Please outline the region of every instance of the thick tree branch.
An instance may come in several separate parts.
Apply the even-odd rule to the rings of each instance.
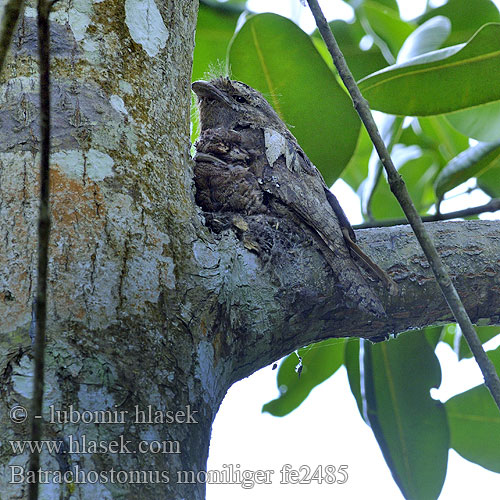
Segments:
[[[307,235],[296,234],[301,231],[284,220],[277,222],[256,215],[255,221],[249,220],[250,231],[240,235],[242,242],[238,242],[230,228],[221,231],[216,241],[197,253],[205,307],[194,314],[192,321],[204,324],[208,331],[214,331],[213,344],[228,384],[240,379],[296,349],[313,342],[333,337],[358,337],[376,339],[404,331],[453,321],[453,315],[448,309],[427,261],[409,225],[356,231],[360,245],[398,284],[401,293],[393,297],[367,274],[383,303],[388,316],[375,320],[347,304],[317,246],[310,244]],[[432,236],[473,321],[500,325],[500,264],[497,257],[500,252],[500,222],[496,221],[426,222],[426,228]],[[259,235],[263,227],[270,227],[266,239],[269,247],[258,255],[244,249],[244,241],[255,241],[252,231]],[[194,287],[185,300],[190,303],[200,302]]]
[[[453,284],[413,203],[403,180],[394,165],[376,125],[367,102],[363,97],[348,67],[331,30],[316,0],[307,0],[321,34],[331,55],[337,69],[352,98],[355,107],[368,132],[387,173],[390,188],[403,210],[429,262],[444,296],[455,317],[484,376],[485,382],[500,410],[500,380],[491,361],[486,354],[484,350],[461,300]]]

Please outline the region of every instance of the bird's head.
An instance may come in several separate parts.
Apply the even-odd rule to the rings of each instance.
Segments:
[[[200,113],[201,131],[219,127],[234,129],[239,126],[264,127],[273,128],[282,133],[286,127],[272,107],[260,93],[244,83],[222,77],[207,81],[197,81],[192,84],[192,88],[197,96]]]

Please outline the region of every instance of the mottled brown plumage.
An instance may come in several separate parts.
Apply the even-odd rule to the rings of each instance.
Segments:
[[[323,252],[347,298],[361,309],[377,315],[384,314],[381,303],[363,277],[357,265],[352,258],[347,245],[362,258],[366,257],[355,243],[355,235],[337,200],[327,187],[320,173],[310,161],[284,123],[262,95],[244,83],[224,78],[219,78],[208,82],[200,81],[193,83],[193,90],[197,94],[200,111],[201,133],[196,145],[195,166],[196,201],[207,212],[228,212],[250,215],[264,213],[281,216],[290,212],[308,226],[327,248]],[[376,275],[386,274],[377,266]]]

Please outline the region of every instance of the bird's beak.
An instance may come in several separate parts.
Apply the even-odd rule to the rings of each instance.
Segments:
[[[199,99],[205,98],[214,99],[224,103],[228,105],[228,106],[232,106],[232,103],[229,98],[213,85],[209,82],[201,80],[192,83],[192,89],[196,94]]]

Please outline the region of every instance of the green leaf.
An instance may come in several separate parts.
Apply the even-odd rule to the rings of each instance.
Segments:
[[[388,8],[399,14],[399,6],[397,0],[346,0],[346,3],[350,5],[353,9],[357,9],[364,3],[368,2],[375,3]]]
[[[446,473],[449,442],[449,432],[444,406],[430,397],[429,390],[440,385],[441,377],[439,362],[425,336],[417,332],[407,332],[390,341],[372,345],[365,342],[361,374],[364,380],[367,414],[371,426],[394,478],[405,497],[414,500],[428,500],[438,498]]]
[[[434,188],[438,199],[442,199],[446,192],[461,184],[472,177],[476,177],[486,172],[491,168],[500,167],[500,142],[495,143],[480,143],[464,151],[450,161],[437,177],[434,184]]]
[[[364,16],[375,36],[380,38],[389,48],[393,56],[395,57],[406,39],[414,29],[413,25],[402,20],[399,16],[398,12],[388,7],[372,1],[365,1],[362,5],[357,13]]]
[[[431,346],[434,349],[444,336],[443,327],[439,326],[434,327],[427,327],[421,330],[424,335]]]
[[[426,151],[421,153],[418,157],[406,161],[398,170],[407,184],[412,199],[417,209],[421,213],[425,212],[435,201],[432,183],[437,172],[438,166],[435,160],[435,156],[432,152]],[[377,219],[395,218],[404,217],[404,214],[399,204],[390,190],[387,181],[381,179],[371,199],[371,211],[373,216]],[[397,154],[395,158],[397,162]]]
[[[475,326],[476,332],[482,344],[483,344],[497,336],[500,332],[500,326]],[[473,355],[463,334],[461,334],[460,337],[458,358],[460,360],[466,358],[471,358]]]
[[[487,170],[483,173],[477,178],[477,183],[478,187],[484,191],[488,195],[493,198],[500,198],[500,184],[498,180],[500,177],[500,167],[498,165]]]
[[[441,16],[437,16],[427,21],[412,32],[404,42],[398,54],[397,62],[402,63],[430,51],[437,50],[448,36],[451,30],[451,23],[448,18]]]
[[[457,343],[456,340],[458,334],[457,329],[457,323],[452,323],[447,325],[443,326],[442,336],[441,337],[441,341],[449,345],[453,351],[456,351],[455,347]]]
[[[343,363],[345,339],[329,339],[298,350],[299,354],[302,358],[302,369],[299,376],[296,370],[299,360],[295,353],[290,354],[281,364],[277,376],[277,383],[280,394],[279,398],[269,402],[263,406],[262,411],[267,412],[275,416],[284,416],[298,407],[306,398],[312,389],[334,374]]]
[[[469,147],[469,140],[467,136],[455,130],[443,116],[433,116],[429,117],[422,117],[418,118],[418,122],[424,135],[430,140],[430,144],[426,144],[426,148],[432,148],[440,154],[446,163],[463,151]]]
[[[274,14],[260,14],[248,18],[231,43],[229,55],[229,60],[234,78],[241,80],[264,93],[277,112],[290,127],[292,132],[313,163],[319,168],[325,179],[327,185],[331,185],[340,175],[355,150],[360,128],[360,121],[354,109],[350,98],[338,83],[334,75],[316,49],[310,37],[288,19]]]
[[[421,116],[447,113],[480,105],[486,103],[500,100],[500,86],[498,82],[500,78],[500,24],[488,24],[475,34],[471,40],[465,44],[443,49],[417,57],[403,64],[391,66],[365,78],[359,82],[360,89],[372,108],[391,114]]]
[[[200,6],[204,5],[223,11],[227,12],[231,12],[240,14],[245,11],[247,0],[200,0]]]
[[[225,67],[227,50],[230,41],[234,34],[239,14],[201,4],[199,8],[195,39],[195,44],[192,78],[193,81],[204,78],[206,73],[210,70],[212,66],[218,66]]]
[[[487,23],[500,21],[500,15],[498,10],[494,3],[490,0],[449,0],[446,4],[434,9],[431,9],[416,20],[419,25],[436,16],[445,16],[452,22],[452,30],[450,35],[446,41],[446,45],[455,45],[466,41],[482,26]]]
[[[376,191],[383,178],[382,173],[384,169],[379,157],[378,152],[373,147],[368,164],[368,175],[363,183],[360,197],[362,202],[361,206],[363,215],[369,218],[373,217],[372,205],[374,192]],[[402,133],[403,118],[385,114],[380,117],[379,124],[380,132],[388,151],[392,155]],[[411,150],[408,147],[406,151]]]
[[[496,101],[478,106],[474,108],[463,110],[450,114],[444,116],[455,129],[479,141],[488,142],[492,142],[500,140],[500,102]]]
[[[359,413],[368,425],[367,417],[364,411],[364,399],[362,395],[361,387],[360,364],[360,340],[356,338],[348,338],[345,344],[345,348],[344,361],[348,375],[349,385],[352,393],[355,398],[358,408]]]
[[[347,166],[342,173],[341,178],[355,191],[357,191],[359,187],[366,177],[368,173],[368,163],[373,147],[373,145],[365,128],[361,127],[357,145],[355,150]]]
[[[490,470],[500,473],[500,414],[497,407],[486,386],[482,384],[449,399],[445,404],[450,428],[451,440],[451,445],[461,456]],[[500,372],[500,347],[493,351],[489,351],[488,355],[495,365],[497,372]]]
[[[333,20],[329,25],[336,38],[338,44],[354,77],[357,80],[369,74],[379,70],[387,66],[387,62],[378,47],[374,43],[369,50],[361,50],[360,45],[361,39],[366,35],[359,21],[350,23],[340,20]],[[318,51],[322,56],[329,67],[336,72],[331,56],[317,28],[312,35],[313,41]]]

